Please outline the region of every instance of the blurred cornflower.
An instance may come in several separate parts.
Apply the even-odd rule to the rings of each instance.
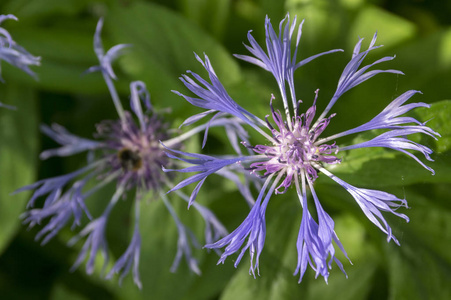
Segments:
[[[0,27],[0,64],[2,60],[3,60],[27,73],[36,79],[36,75],[30,68],[31,65],[40,65],[40,57],[36,57],[32,55],[26,50],[15,42],[12,38],[9,32],[5,28]],[[0,24],[7,19],[18,20],[14,15],[10,14],[6,15],[0,15]],[[5,105],[0,102],[0,107],[5,107],[10,109],[14,109],[14,106]],[[0,66],[0,81],[4,83],[4,81],[1,75],[1,64]]]
[[[172,192],[201,179],[201,185],[208,175],[231,164],[239,165],[243,169],[265,179],[256,201],[245,220],[230,234],[214,243],[205,244],[206,249],[226,248],[218,263],[224,263],[227,257],[239,251],[234,266],[238,265],[246,251],[249,250],[251,264],[249,273],[259,273],[259,259],[264,245],[266,232],[265,213],[271,194],[284,194],[290,186],[294,186],[302,209],[302,217],[296,245],[298,256],[294,275],[298,275],[301,281],[308,265],[327,281],[333,260],[345,274],[342,263],[336,258],[334,244],[342,251],[345,257],[349,259],[334,229],[334,221],[323,208],[315,192],[314,183],[320,172],[340,185],[350,193],[369,220],[387,235],[387,241],[392,240],[399,245],[382,213],[387,212],[409,221],[407,216],[396,211],[402,206],[407,207],[407,201],[384,191],[361,188],[351,185],[332,174],[327,167],[342,162],[337,153],[359,148],[386,147],[407,154],[429,171],[435,172],[408,150],[419,151],[430,161],[431,149],[407,139],[411,134],[421,133],[435,138],[440,135],[416,119],[402,115],[416,107],[430,107],[424,103],[403,104],[420,91],[408,91],[396,98],[380,113],[368,122],[355,128],[326,137],[319,138],[336,114],[329,114],[332,107],[345,92],[376,75],[381,73],[404,74],[396,70],[368,70],[374,66],[393,59],[395,57],[384,57],[362,67],[362,63],[369,52],[378,48],[375,33],[367,50],[361,50],[362,38],[355,45],[352,56],[340,76],[336,90],[325,109],[315,121],[317,90],[312,104],[304,113],[300,113],[302,101],[297,100],[294,85],[294,72],[303,65],[322,55],[343,50],[332,50],[315,55],[297,62],[297,55],[303,22],[299,25],[293,54],[291,50],[293,35],[296,28],[296,18],[291,22],[288,14],[280,23],[278,36],[267,17],[265,21],[266,41],[266,52],[256,41],[249,30],[248,37],[250,46],[245,45],[253,56],[235,55],[272,73],[277,82],[285,113],[285,117],[271,105],[275,97],[271,96],[270,107],[272,121],[266,116],[264,121],[243,108],[229,96],[216,74],[207,56],[203,60],[196,55],[197,59],[208,72],[210,83],[197,74],[184,75],[180,79],[195,97],[175,92],[192,104],[208,111],[198,115],[197,121],[209,114],[215,114],[213,118],[228,115],[239,119],[267,139],[266,144],[252,145],[245,140],[241,143],[255,154],[223,158],[184,152],[174,148],[170,156],[195,165],[187,168],[173,171],[186,172],[199,171],[196,175],[186,179],[174,187]],[[353,145],[338,146],[334,140],[348,135],[378,129],[386,130],[373,139]],[[318,218],[312,218],[307,197],[309,189]],[[194,193],[198,192],[197,186]]]
[[[108,262],[108,245],[106,237],[106,229],[110,214],[119,199],[134,197],[134,229],[129,246],[105,276],[108,280],[116,273],[121,273],[120,282],[133,266],[133,278],[136,285],[141,288],[139,269],[141,238],[139,227],[140,205],[143,200],[161,198],[175,222],[178,233],[178,249],[170,271],[175,271],[184,255],[190,269],[197,274],[201,273],[197,261],[192,254],[192,247],[201,247],[193,232],[181,222],[172,205],[163,191],[172,187],[171,181],[173,177],[163,172],[162,167],[170,168],[175,166],[166,155],[160,141],[175,149],[181,149],[184,141],[191,136],[205,129],[205,124],[178,136],[172,136],[179,131],[169,129],[169,123],[156,113],[151,105],[150,96],[143,81],[135,81],[130,84],[130,103],[131,111],[124,110],[113,82],[116,77],[111,64],[129,45],[124,44],[116,45],[105,53],[100,36],[103,23],[102,19],[98,22],[94,38],[94,50],[101,64],[90,68],[88,72],[101,71],[110,92],[120,119],[103,121],[96,126],[95,140],[83,138],[72,134],[60,125],[42,126],[42,131],[62,146],[58,148],[47,150],[41,153],[41,160],[54,156],[69,156],[88,150],[88,164],[77,171],[61,176],[40,180],[30,185],[20,188],[16,192],[35,190],[27,206],[28,210],[22,216],[24,223],[32,227],[48,218],[48,222],[36,235],[37,240],[42,239],[42,244],[46,244],[63,228],[72,220],[72,229],[82,225],[83,218],[87,217],[90,221],[80,232],[67,243],[71,246],[81,239],[87,238],[72,268],[73,271],[86,259],[86,273],[91,274],[94,270],[95,262],[98,251],[104,255],[103,270]],[[209,244],[229,233],[208,208],[197,203],[193,205],[205,221],[205,240]],[[111,182],[116,182],[116,189],[109,202],[100,216],[94,217],[88,210],[85,200]],[[237,126],[228,119],[218,118],[212,126],[223,126],[227,132],[233,135]],[[45,196],[42,208],[36,208],[36,199]],[[178,193],[183,200],[190,201],[184,193]],[[96,159],[94,152],[99,154]]]

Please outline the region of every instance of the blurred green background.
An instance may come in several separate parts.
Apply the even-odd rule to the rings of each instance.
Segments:
[[[17,111],[0,109],[0,299],[265,299],[451,299],[451,160],[451,107],[448,102],[451,92],[451,2],[436,0],[374,0],[160,0],[156,1],[26,0],[1,0],[0,14],[15,14],[20,22],[5,21],[3,25],[18,43],[35,55],[42,57],[42,66],[34,68],[40,79],[36,82],[21,71],[2,63],[2,73],[7,84],[0,84],[0,101],[19,107]],[[71,274],[69,270],[82,244],[69,249],[65,244],[74,233],[68,228],[43,248],[33,239],[39,227],[28,231],[20,223],[19,216],[24,209],[28,194],[10,195],[16,189],[39,179],[71,172],[85,163],[86,155],[38,161],[40,151],[57,145],[39,133],[38,124],[57,122],[79,136],[91,138],[95,124],[105,119],[115,119],[116,115],[106,87],[99,74],[82,75],[83,71],[97,63],[92,47],[92,39],[98,17],[105,17],[103,40],[106,49],[118,43],[131,43],[134,47],[114,65],[118,78],[117,87],[125,104],[131,80],[143,80],[149,88],[154,106],[160,109],[171,106],[172,112],[166,115],[176,127],[187,117],[199,111],[171,92],[175,90],[187,92],[177,78],[188,69],[204,74],[192,53],[207,53],[221,80],[234,99],[245,108],[259,116],[268,115],[270,94],[278,94],[274,80],[268,72],[234,58],[232,54],[248,54],[242,44],[250,28],[260,44],[264,42],[264,17],[269,15],[275,27],[287,12],[305,20],[298,59],[339,47],[346,51],[319,58],[298,71],[295,78],[298,97],[308,104],[312,102],[315,89],[320,88],[319,110],[326,105],[359,36],[365,38],[364,48],[376,30],[379,43],[386,46],[369,54],[367,63],[386,55],[397,55],[396,59],[379,67],[403,70],[406,75],[381,74],[344,95],[332,109],[337,114],[328,129],[331,134],[359,125],[376,115],[393,99],[409,89],[421,90],[423,95],[414,96],[413,101],[433,103],[431,110],[418,110],[413,113],[443,135],[439,142],[423,137],[414,137],[435,150],[433,168],[437,171],[435,176],[407,157],[380,150],[355,150],[333,172],[355,186],[381,189],[407,198],[411,208],[403,211],[411,218],[410,224],[391,216],[386,216],[402,246],[386,242],[386,238],[364,215],[345,190],[324,178],[317,180],[316,189],[324,208],[336,221],[336,230],[354,265],[342,258],[348,279],[334,266],[327,285],[309,269],[300,285],[292,274],[296,265],[296,239],[302,212],[294,191],[272,198],[267,213],[267,237],[257,280],[248,275],[248,253],[236,270],[233,266],[233,256],[223,265],[216,266],[217,254],[199,250],[195,252],[203,272],[202,277],[190,273],[183,260],[176,274],[169,272],[176,249],[176,227],[160,200],[142,206],[142,254],[140,268],[144,289],[140,292],[129,275],[120,288],[116,278],[107,282],[100,277],[100,269],[92,276],[86,275],[83,266]],[[232,185],[212,176],[198,196],[198,201],[209,206],[231,231],[245,218],[249,209]],[[128,244],[131,230],[130,201],[123,201],[110,220],[108,237],[113,259],[119,257]],[[203,225],[193,210],[187,211],[185,203],[173,198],[182,219],[201,235]],[[220,153],[227,142],[220,131],[213,132],[204,153]],[[91,210],[103,207],[110,197],[103,194],[89,199]],[[218,185],[227,192],[217,194]]]

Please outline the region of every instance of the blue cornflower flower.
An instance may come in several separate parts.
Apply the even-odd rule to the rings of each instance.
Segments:
[[[15,42],[12,38],[9,32],[5,28],[0,27],[0,64],[2,60],[3,60],[27,73],[36,79],[36,74],[31,70],[29,66],[34,65],[40,65],[40,57],[36,57],[32,55],[22,47]],[[0,24],[7,19],[18,20],[14,15],[10,14],[6,15],[0,15]],[[10,109],[14,109],[15,107],[3,104],[0,101],[0,107],[5,107]],[[4,81],[1,75],[1,65],[0,67],[0,82],[4,82]]]
[[[120,280],[132,270],[134,282],[138,287],[142,286],[139,274],[139,266],[141,239],[139,228],[140,205],[143,197],[151,194],[155,198],[161,198],[175,222],[179,234],[178,249],[171,270],[175,272],[183,256],[192,271],[201,274],[196,260],[192,254],[192,247],[200,245],[196,237],[180,220],[163,190],[172,188],[171,180],[174,178],[163,172],[161,167],[170,168],[176,167],[165,154],[162,143],[174,149],[180,149],[187,138],[205,129],[205,125],[197,127],[181,135],[173,137],[174,130],[169,130],[169,124],[152,109],[149,94],[144,83],[140,81],[130,83],[130,101],[131,111],[124,110],[113,82],[115,77],[111,64],[128,45],[121,44],[113,47],[104,54],[100,36],[103,22],[99,20],[94,37],[94,48],[100,62],[99,66],[92,67],[87,71],[100,71],[104,77],[119,116],[119,120],[106,120],[97,125],[94,140],[79,137],[70,133],[62,125],[41,126],[42,131],[61,145],[61,147],[44,151],[40,156],[42,160],[54,156],[68,156],[85,151],[100,153],[96,160],[92,154],[86,167],[68,174],[40,180],[30,185],[20,188],[16,192],[35,190],[28,204],[29,210],[22,215],[23,222],[31,227],[41,223],[44,219],[49,218],[49,222],[37,233],[36,240],[41,239],[44,245],[72,221],[72,229],[81,226],[83,217],[87,217],[89,222],[80,233],[69,241],[70,246],[85,238],[87,238],[72,269],[73,270],[86,260],[86,273],[91,274],[94,270],[96,254],[100,251],[105,258],[103,268],[107,265],[109,253],[105,232],[110,214],[119,199],[135,194],[135,223],[132,237],[129,246],[106,275],[107,279],[112,278],[115,273],[121,273]],[[195,202],[194,207],[205,221],[205,242],[211,243],[229,233],[209,209]],[[85,204],[86,199],[111,182],[116,182],[116,190],[109,203],[100,216],[93,216]],[[223,126],[230,135],[239,134],[240,126],[228,119],[219,118],[209,125],[216,126]],[[35,201],[41,197],[45,197],[42,208],[36,208]],[[189,197],[178,191],[179,196],[185,201],[189,202]],[[234,179],[232,175],[222,174],[223,176]]]
[[[253,155],[241,155],[224,158],[188,153],[176,149],[169,156],[194,165],[177,171],[182,172],[200,172],[175,185],[174,191],[199,180],[201,185],[207,176],[228,165],[240,165],[242,169],[265,179],[259,194],[246,219],[230,234],[214,243],[204,245],[209,249],[226,248],[218,263],[224,263],[227,257],[238,252],[235,268],[248,249],[251,261],[250,271],[254,276],[259,267],[259,259],[264,245],[266,232],[265,213],[270,197],[274,194],[284,193],[294,184],[302,209],[302,217],[297,242],[298,260],[294,275],[299,275],[300,283],[308,265],[327,281],[333,260],[344,273],[342,263],[336,258],[334,244],[341,250],[345,257],[349,259],[334,229],[334,221],[323,208],[314,190],[314,184],[319,172],[335,181],[351,194],[366,216],[387,235],[387,240],[391,240],[400,245],[381,212],[388,212],[409,221],[407,216],[396,211],[402,206],[407,207],[407,201],[387,192],[355,187],[338,178],[326,168],[330,165],[340,163],[341,159],[336,156],[338,152],[367,147],[383,147],[402,152],[410,156],[428,170],[435,173],[408,150],[420,151],[430,161],[431,149],[407,139],[411,134],[420,133],[436,138],[440,135],[414,118],[401,115],[417,107],[430,107],[424,103],[403,104],[419,91],[407,91],[391,102],[380,114],[361,126],[324,138],[319,137],[330,123],[335,114],[329,114],[330,109],[345,92],[376,75],[381,73],[404,74],[397,70],[368,70],[374,66],[394,58],[384,57],[368,65],[361,66],[367,54],[377,48],[375,34],[367,50],[361,50],[362,38],[356,43],[351,59],[344,69],[334,94],[326,108],[315,122],[317,91],[312,105],[303,113],[299,113],[301,101],[296,100],[293,78],[294,71],[304,64],[321,55],[339,51],[334,49],[297,62],[296,57],[303,22],[299,25],[294,54],[290,52],[292,36],[296,26],[296,18],[291,22],[288,14],[280,23],[278,36],[275,32],[267,16],[265,23],[266,35],[266,53],[257,43],[249,32],[248,37],[251,46],[245,46],[254,56],[237,56],[272,73],[278,84],[286,117],[273,108],[272,102],[275,97],[271,97],[270,105],[272,122],[266,116],[264,121],[238,105],[226,92],[206,55],[204,60],[195,55],[209,74],[210,83],[197,74],[185,75],[180,79],[195,96],[188,96],[176,91],[193,105],[210,110],[195,117],[196,122],[210,113],[232,116],[249,125],[267,139],[267,144],[252,145],[244,140],[242,144],[253,151]],[[340,137],[375,129],[387,130],[371,140],[354,145],[340,147],[333,141]],[[307,188],[312,196],[317,219],[310,214],[307,198]],[[285,87],[288,83],[291,99],[291,105]],[[197,186],[191,198],[199,191]]]

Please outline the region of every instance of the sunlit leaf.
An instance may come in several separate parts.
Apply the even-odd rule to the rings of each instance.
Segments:
[[[421,140],[421,143],[439,152],[433,156],[436,162],[426,162],[437,172],[434,176],[411,158],[406,155],[396,153],[396,152],[379,148],[365,148],[352,150],[344,154],[342,163],[337,165],[331,166],[330,169],[335,175],[350,183],[355,185],[372,186],[382,186],[405,185],[422,182],[448,182],[451,178],[451,160],[449,155],[447,154],[451,145],[449,134],[451,127],[451,122],[449,118],[451,111],[450,101],[447,100],[435,103],[429,109],[425,108],[417,109],[413,113],[421,122],[431,121],[426,124],[443,135],[436,141],[428,137]],[[355,138],[354,143],[363,140],[368,140],[371,134],[364,133]],[[323,177],[321,182],[325,182]]]
[[[366,37],[370,39],[376,31],[378,35],[378,44],[382,44],[389,48],[402,43],[409,39],[412,39],[416,33],[416,28],[414,24],[403,18],[378,7],[369,5],[360,10],[355,20],[349,35],[349,46],[354,47],[356,37]]]

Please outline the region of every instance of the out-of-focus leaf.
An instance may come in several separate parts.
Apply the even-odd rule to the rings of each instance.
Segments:
[[[449,250],[451,246],[451,212],[447,209],[437,206],[432,198],[425,198],[415,194],[409,193],[409,202],[412,209],[408,212],[411,222],[406,224],[399,223],[399,229],[403,231],[401,238],[401,249],[386,247],[387,263],[390,285],[390,299],[449,299],[451,295],[451,289],[449,285],[451,278],[451,256]]]
[[[52,299],[57,299],[76,300],[84,300],[88,299],[88,298],[81,295],[68,289],[63,285],[56,285],[53,290],[51,295]]]
[[[397,57],[394,61],[394,68],[402,70],[407,75],[400,78],[398,85],[401,91],[413,88],[421,90],[430,102],[439,100],[449,98],[450,92],[449,86],[442,83],[451,81],[451,53],[450,49],[451,33],[451,29],[445,29],[415,40],[395,50]]]
[[[69,30],[34,28],[22,28],[15,30],[15,38],[32,53],[43,58],[40,67],[36,71],[39,78],[37,85],[44,89],[54,92],[71,92],[77,94],[97,93],[107,91],[106,85],[104,83],[100,73],[86,74],[85,72],[89,67],[99,64],[93,49],[93,37],[96,23],[92,23],[92,32],[80,32],[76,30]],[[128,85],[121,80],[117,85],[119,92],[128,94]],[[14,71],[13,79],[20,81],[30,81]],[[113,65],[118,76],[120,76],[117,66]],[[105,38],[106,47],[110,45]]]
[[[451,66],[451,30],[447,30],[443,35],[441,40],[441,44],[439,50],[440,50],[438,59],[442,67],[449,69]]]
[[[403,245],[401,251],[387,251],[389,272],[390,288],[390,299],[448,299],[451,297],[451,292],[449,288],[449,283],[451,279],[450,273],[451,269],[450,265],[443,265],[442,261],[431,253],[417,245],[410,246]]]
[[[36,0],[32,1],[24,0],[10,0],[5,6],[5,11],[27,19],[40,18],[55,14],[73,15],[80,11],[84,7],[88,1],[86,0]]]
[[[226,23],[228,20],[229,15],[231,6],[231,0],[221,0],[217,1],[201,0],[181,0],[181,6],[185,16],[193,22],[209,31],[217,40],[220,40],[225,30]]]
[[[351,9],[355,9],[361,7],[363,5],[368,1],[366,0],[340,0],[340,3],[345,7]]]
[[[322,41],[334,40],[340,32],[342,25],[343,27],[345,13],[343,7],[336,1],[320,0],[316,1],[304,0],[286,0],[286,9],[290,12],[292,16],[297,15],[299,20],[305,19],[305,25],[303,28],[303,34],[302,39],[305,41],[311,41],[316,45]]]
[[[286,13],[285,4],[286,0],[277,1],[267,0],[259,0],[261,6],[265,13],[265,14],[269,15],[269,14],[274,18],[283,18],[283,17]]]
[[[351,49],[355,44],[357,36],[371,38],[376,31],[378,34],[378,38],[377,43],[380,45],[384,45],[390,48],[414,37],[416,32],[416,28],[414,24],[405,19],[386,11],[378,7],[369,5],[360,10],[355,20],[349,35],[348,45]]]
[[[353,266],[345,268],[349,278],[347,278],[343,275],[335,273],[332,279],[331,277],[328,284],[324,283],[320,278],[317,280],[310,283],[308,296],[305,298],[311,300],[333,300],[337,299],[344,300],[353,300],[366,299],[370,293],[375,279],[378,262],[374,256],[367,256],[365,261],[361,261]]]
[[[93,49],[93,38],[95,27],[95,23],[93,23],[92,32],[82,32],[79,30],[72,30],[57,28],[39,28],[19,27],[14,30],[14,36],[15,40],[20,42],[29,51],[35,55],[42,57],[42,62],[44,63],[49,60],[74,65],[84,64],[88,67],[98,62]]]
[[[410,218],[410,223],[401,222],[397,224],[398,230],[403,231],[403,235],[400,241],[402,245],[406,244],[411,247],[421,246],[424,250],[432,252],[436,258],[442,261],[450,270],[451,266],[451,254],[448,250],[451,245],[451,211],[449,207],[445,207],[441,201],[443,199],[435,200],[434,192],[431,190],[431,196],[422,196],[410,191],[407,195],[411,209],[406,212]]]
[[[187,107],[186,101],[173,94],[170,90],[176,90],[187,92],[185,88],[177,78],[188,69],[205,76],[206,72],[194,57],[193,51],[203,58],[203,52],[208,55],[223,85],[233,84],[241,79],[239,68],[234,58],[215,40],[192,23],[166,8],[150,3],[136,2],[128,6],[122,7],[118,5],[112,8],[111,12],[106,19],[106,27],[117,43],[128,43],[133,45],[131,50],[133,54],[125,57],[123,67],[135,77],[145,82],[156,104],[172,107],[176,113],[189,109],[193,111],[191,107]]]
[[[7,246],[12,236],[20,225],[19,216],[22,212],[24,208],[28,193],[23,193],[11,196],[10,194],[16,189],[30,183],[34,180],[36,173],[38,150],[37,134],[38,122],[36,111],[36,102],[34,90],[25,86],[20,86],[11,82],[0,86],[0,101],[6,104],[15,106],[19,109],[15,111],[8,110],[4,108],[0,108],[0,229],[0,253]]]

